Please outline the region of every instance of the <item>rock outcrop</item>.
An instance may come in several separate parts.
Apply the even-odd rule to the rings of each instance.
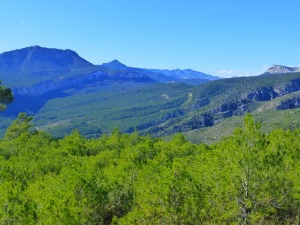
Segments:
[[[297,108],[300,108],[300,96],[295,96],[297,97],[293,97],[281,102],[276,108],[278,110],[285,110]]]
[[[291,80],[288,84],[272,87],[264,87],[252,92],[240,95],[240,99],[235,102],[226,102],[210,111],[209,113],[215,118],[223,118],[230,117],[234,115],[243,115],[248,109],[247,104],[253,100],[260,101],[269,101],[278,97],[280,97],[300,90],[300,78]],[[292,98],[285,101],[280,104],[276,109],[282,110],[296,108],[300,108],[300,97]]]
[[[293,73],[300,72],[300,67],[290,67],[279,65],[274,65],[268,69],[264,74],[264,75],[271,74],[276,74]]]

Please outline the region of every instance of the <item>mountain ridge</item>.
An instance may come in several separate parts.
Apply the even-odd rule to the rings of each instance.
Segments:
[[[177,82],[183,82],[196,85],[196,84],[210,81],[219,78],[192,70],[169,70],[168,74],[159,70],[154,70],[130,67],[122,63],[116,59],[110,62],[99,65],[95,65],[80,57],[75,51],[68,49],[64,50],[53,48],[46,48],[38,46],[33,46],[6,52],[0,53],[0,77],[7,86],[24,86],[25,82],[27,86],[34,85],[45,80],[53,80],[57,81],[77,75],[86,75],[89,73],[94,73],[97,71],[101,71],[113,76],[117,74],[120,77],[125,78],[127,73],[129,77],[135,76],[140,77],[148,77],[153,80],[164,83]],[[196,73],[199,76],[195,76]]]
[[[116,59],[113,60],[113,61],[106,63],[101,64],[100,66],[108,69],[113,69],[120,70],[129,68],[127,66]]]
[[[178,69],[171,70],[165,69],[145,69],[147,70],[155,73],[159,73],[163,74],[167,76],[173,77],[185,80],[186,79],[200,79],[215,80],[220,79],[220,77],[214,76],[201,72],[190,69],[182,69],[184,70]]]
[[[62,68],[76,67],[74,68],[82,67],[86,67],[93,66],[93,64],[79,56],[76,52],[69,49],[64,50],[53,48],[44,48],[37,45],[16,50],[0,53],[0,70],[5,71],[11,71],[13,68],[13,71],[35,70],[43,70],[51,68]]]
[[[291,73],[295,73],[300,72],[300,67],[291,67],[280,65],[278,65],[274,64],[273,66],[268,69],[267,70],[264,74],[264,75],[267,74],[280,74]]]

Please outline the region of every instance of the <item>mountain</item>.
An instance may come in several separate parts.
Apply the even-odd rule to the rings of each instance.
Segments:
[[[149,72],[150,72],[149,77],[160,82],[168,83],[175,82],[182,82],[191,85],[196,86],[200,84],[201,84],[215,80],[220,79],[220,77],[209,75],[202,72],[195,71],[190,69],[180,70],[181,69],[171,70],[150,69],[144,69]]]
[[[298,128],[300,124],[300,110],[299,106],[300,98],[300,73],[283,75],[279,74],[254,77],[236,78],[217,80],[194,87],[180,83],[163,84],[155,83],[143,87],[138,84],[134,87],[127,89],[128,82],[111,84],[100,88],[96,86],[90,86],[82,89],[69,92],[63,92],[64,95],[48,100],[35,114],[34,122],[39,129],[45,130],[60,138],[72,130],[77,129],[86,136],[93,137],[111,131],[117,126],[122,132],[131,132],[136,130],[142,134],[150,133],[155,136],[168,136],[180,132],[184,133],[192,140],[196,142],[203,141],[210,141],[232,132],[231,128],[241,124],[243,116],[248,112],[254,113],[259,120],[268,121],[267,126],[274,128],[279,126],[288,128],[292,124]],[[33,101],[34,97],[23,98],[22,102],[27,104]]]
[[[11,87],[15,96],[15,100],[0,117],[0,130],[4,131],[19,112],[23,111],[34,116],[34,123],[37,129],[45,130],[56,137],[62,137],[76,129],[89,138],[110,132],[117,127],[123,132],[129,133],[136,130],[142,134],[149,134],[164,137],[180,132],[184,133],[195,142],[212,140],[230,132],[231,123],[236,127],[247,112],[251,112],[261,120],[268,121],[268,127],[300,127],[300,73],[267,74],[263,76],[225,79],[220,79],[206,75],[201,77],[201,72],[189,70],[151,70],[131,67],[127,66],[116,60],[100,65],[94,65],[83,59],[76,53],[70,50],[49,49],[36,46],[0,54],[0,78],[6,86]],[[181,81],[199,81],[202,85],[189,85]]]
[[[124,88],[130,89],[132,87],[143,87],[156,82],[148,77],[147,75],[138,73],[133,71],[121,71],[110,69],[102,68],[91,63],[82,58],[75,52],[71,50],[50,49],[37,46],[1,53],[0,56],[0,78],[5,86],[11,87],[15,97],[15,100],[4,114],[7,116],[16,116],[21,110],[29,114],[34,115],[49,101],[53,99],[64,97],[71,95],[75,92],[92,86],[100,90],[109,89],[113,87],[118,89],[118,83]],[[70,90],[74,91],[70,94]]]
[[[96,136],[102,133],[110,132],[117,127],[123,132],[132,132],[136,130],[142,134],[165,137],[179,132],[184,133],[192,140],[196,142],[203,141],[210,141],[232,132],[231,128],[238,126],[242,123],[243,118],[247,112],[254,113],[259,120],[270,121],[265,126],[274,128],[278,127],[289,128],[293,124],[294,128],[300,127],[300,93],[300,73],[251,77],[223,79],[209,82],[198,86],[192,86],[181,83],[174,83],[164,84],[158,83],[142,87],[138,86],[129,89],[116,83],[114,88],[101,90],[95,87],[86,88],[75,92],[70,95],[53,99],[45,104],[36,115],[35,122],[38,127],[55,135],[62,136],[72,130],[77,129],[87,136]],[[234,126],[229,125],[235,120]]]
[[[190,69],[182,70],[178,69],[174,70],[170,70],[148,69],[143,69],[139,68],[129,67],[123,64],[117,60],[113,60],[112,62],[106,63],[101,64],[100,67],[108,69],[111,69],[121,71],[128,71],[135,72],[141,74],[143,74],[156,81],[162,83],[168,83],[181,82],[192,85],[196,85],[214,80],[220,79],[220,77],[209,75],[202,72],[195,71]]]
[[[128,67],[117,60],[116,59],[108,63],[104,63],[100,65],[101,67],[109,69],[118,70],[124,70],[128,69]]]
[[[178,69],[172,70],[163,69],[165,70],[155,69],[143,69],[131,67],[129,67],[124,64],[123,64],[117,60],[113,60],[112,62],[106,63],[101,64],[100,66],[104,68],[118,70],[130,70],[137,71],[145,73],[148,73],[150,77],[154,75],[152,74],[161,75],[165,78],[166,77],[173,79],[183,80],[194,79],[215,80],[220,79],[220,77],[209,75],[202,72],[196,71],[189,69],[182,70]]]
[[[163,74],[167,76],[185,80],[186,79],[200,79],[211,80],[215,80],[220,79],[219,77],[206,74],[202,72],[195,71],[190,69],[180,70],[181,69],[169,70],[150,69],[147,71],[155,72],[153,73],[159,74]]]
[[[268,69],[264,74],[278,74],[291,73],[295,73],[300,72],[300,67],[290,67],[279,65],[274,65]]]
[[[0,78],[6,86],[17,87],[30,86],[46,80],[57,81],[73,76],[75,74],[86,73],[86,71],[94,71],[96,70],[95,66],[79,56],[77,53],[71,50],[63,50],[51,48],[45,48],[38,46],[33,46],[25,48],[7,52],[0,54]]]
[[[125,70],[121,72],[117,69],[113,69],[112,64],[121,64],[116,60],[105,65],[111,65],[111,69],[94,65],[82,58],[75,52],[71,50],[63,50],[52,48],[45,48],[37,46],[33,46],[0,54],[0,77],[5,85],[12,87],[15,94],[24,95],[29,95],[33,96],[45,94],[49,91],[60,90],[71,87],[82,88],[89,84],[97,84],[109,80],[117,80],[121,81],[128,80],[137,80],[143,82],[155,82],[144,74],[136,73],[135,71]],[[126,68],[125,64],[122,68]]]
[[[66,50],[43,48],[39,46],[32,46],[34,47],[29,47],[0,54],[0,71],[11,71],[15,72],[28,71],[42,71],[54,69],[62,69],[62,70],[86,67],[93,66],[92,64],[82,58],[75,52],[71,50]]]
[[[27,88],[35,85],[50,86],[62,86],[56,83],[66,83],[66,79],[70,84],[70,79],[76,77],[76,81],[81,76],[89,75],[93,73],[99,74],[99,70],[103,74],[110,76],[110,79],[123,79],[128,77],[130,79],[134,78],[136,79],[151,80],[163,83],[182,82],[193,85],[196,85],[214,80],[219,78],[192,70],[152,70],[130,67],[123,64],[117,60],[114,60],[108,63],[104,63],[98,66],[93,64],[82,58],[75,52],[71,50],[63,50],[52,48],[46,48],[38,46],[33,46],[25,48],[11,51],[0,54],[0,77],[6,86],[10,86],[16,88]],[[43,81],[47,81],[46,85]]]

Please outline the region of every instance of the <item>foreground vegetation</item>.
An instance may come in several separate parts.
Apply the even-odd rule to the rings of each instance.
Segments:
[[[76,131],[62,139],[57,140],[42,132],[29,132],[32,118],[20,113],[18,119],[10,126],[0,144],[0,224],[299,224],[300,208],[300,130],[288,131],[277,129],[267,135],[260,131],[259,124],[255,123],[251,115],[246,115],[244,127],[235,130],[233,135],[211,145],[193,144],[185,140],[183,135],[177,135],[169,142],[147,136],[141,136],[136,133],[130,134],[122,134],[116,129],[111,134],[92,139],[86,139]]]
[[[10,88],[7,88],[1,85],[1,80],[0,83],[0,111],[2,111],[6,109],[7,104],[8,104],[12,102],[14,98],[13,96]]]

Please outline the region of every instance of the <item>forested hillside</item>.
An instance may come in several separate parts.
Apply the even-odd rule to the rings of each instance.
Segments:
[[[12,102],[14,98],[12,94],[11,89],[7,88],[3,86],[1,86],[1,80],[0,82],[0,111],[5,110],[7,106],[7,104],[11,103]]]
[[[211,145],[189,143],[180,133],[168,142],[149,136],[141,136],[135,132],[131,134],[122,134],[116,129],[109,135],[104,135],[99,138],[87,139],[76,131],[62,139],[54,139],[46,133],[38,131],[30,132],[32,118],[24,114],[20,114],[17,120],[13,122],[0,142],[0,224],[299,224],[300,208],[300,130],[289,131],[280,129],[274,130],[269,134],[261,133],[259,124],[255,122],[250,114],[246,115],[244,126],[235,130],[233,135]]]

